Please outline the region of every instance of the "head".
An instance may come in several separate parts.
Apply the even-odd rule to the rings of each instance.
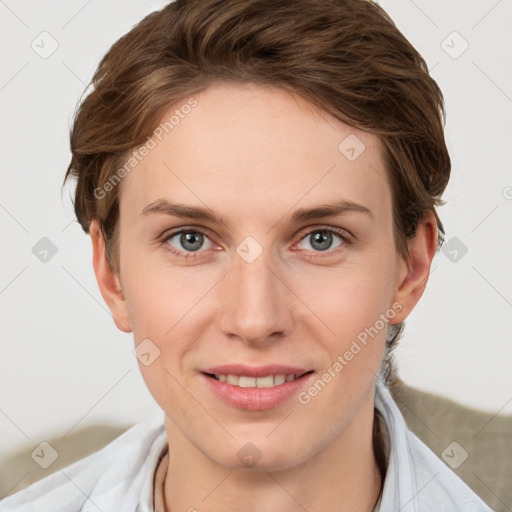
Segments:
[[[432,257],[443,241],[444,229],[436,211],[450,175],[450,161],[444,139],[444,111],[442,94],[422,58],[379,6],[367,0],[274,2],[177,1],[145,18],[110,48],[93,77],[93,90],[79,106],[71,133],[72,158],[65,177],[77,179],[74,204],[78,221],[93,240],[95,275],[118,328],[133,335],[136,346],[148,338],[160,357],[140,368],[153,396],[187,439],[214,459],[228,465],[235,464],[216,442],[227,434],[220,428],[191,426],[201,409],[192,405],[185,387],[238,439],[254,439],[278,460],[289,460],[289,454],[279,453],[284,438],[297,447],[314,430],[312,445],[297,458],[311,456],[332,441],[357,413],[380,368],[385,379],[391,379],[390,351],[402,333],[404,322],[424,292]],[[216,365],[243,362],[256,366],[270,362],[307,367],[326,387],[302,394],[293,425],[284,425],[267,440],[268,425],[277,423],[276,411],[240,411],[208,399],[201,371]],[[305,211],[344,202],[337,215]],[[166,203],[196,208],[178,210]]]

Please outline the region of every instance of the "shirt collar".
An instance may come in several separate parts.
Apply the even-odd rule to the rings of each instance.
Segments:
[[[400,510],[400,512],[419,512],[418,496],[419,492],[414,476],[416,473],[408,436],[409,431],[404,419],[390,392],[389,388],[377,376],[375,395],[375,406],[383,416],[387,433],[389,448],[387,469],[383,489],[377,510]]]
[[[147,462],[147,467],[140,495],[139,502],[136,509],[136,512],[154,512],[154,479],[156,471],[160,462],[167,452],[168,450],[168,442],[165,427],[155,441],[151,448]]]

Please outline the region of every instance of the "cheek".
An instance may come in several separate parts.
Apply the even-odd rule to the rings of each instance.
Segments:
[[[182,355],[194,345],[186,330],[191,313],[201,294],[201,290],[193,283],[187,282],[182,270],[163,268],[147,257],[134,251],[128,252],[132,258],[126,258],[122,267],[125,273],[124,288],[127,306],[131,321],[135,346],[145,347],[144,352],[150,352],[150,361],[147,365],[143,358],[139,358],[139,369],[148,389],[158,404],[166,404],[166,410],[181,409],[179,405],[184,391],[179,384],[183,379],[181,372]]]
[[[127,242],[122,249],[121,268],[123,280],[123,288],[129,311],[139,329],[148,329],[160,338],[162,334],[157,328],[164,329],[164,322],[168,330],[172,325],[175,318],[183,315],[188,296],[194,296],[197,288],[197,283],[187,283],[186,278],[191,276],[182,269],[174,268],[169,265],[165,265],[165,260],[162,256],[164,249],[145,250]],[[139,332],[142,336],[147,336],[147,333]]]
[[[389,304],[393,291],[393,268],[392,251],[387,252],[383,249],[355,264],[333,272],[316,273],[316,279],[311,279],[310,285],[302,288],[306,303],[314,306],[312,308],[328,329],[312,330],[312,334],[327,356],[323,361],[320,388],[326,383],[326,390],[321,392],[322,397],[319,401],[313,398],[314,408],[342,411],[352,410],[362,395],[362,390],[370,389],[371,383],[378,371],[383,357],[388,323],[387,318],[391,318]]]
[[[355,337],[366,328],[374,325],[381,315],[386,313],[393,293],[393,266],[392,259],[387,257],[382,252],[376,258],[365,258],[366,262],[345,266],[341,266],[337,269],[315,269],[294,278],[294,287],[303,301],[318,317],[325,328],[326,335],[337,340],[337,344],[344,344]]]
[[[213,308],[208,309],[209,313],[205,313],[205,306],[208,301],[207,293],[219,280],[217,273],[208,268],[171,266],[161,254],[157,257],[135,251],[124,253],[132,255],[124,264],[125,277],[124,282],[125,297],[133,331],[135,345],[148,338],[155,344],[160,352],[158,362],[170,371],[178,371],[183,354],[194,348],[198,338],[198,333],[202,328],[202,323],[207,320],[203,317],[212,312]]]
[[[379,263],[378,258],[373,260],[373,264],[350,269],[345,269],[340,273],[330,273],[323,279],[317,280],[317,284],[322,286],[322,292],[317,288],[309,288],[308,303],[317,305],[315,311],[328,328],[322,331],[326,335],[320,335],[316,331],[316,342],[321,345],[327,356],[319,376],[320,383],[305,396],[306,401],[311,398],[311,405],[318,414],[323,410],[339,411],[332,419],[333,431],[340,427],[340,423],[346,419],[343,412],[355,410],[357,403],[371,387],[372,382],[378,372],[382,360],[389,321],[395,314],[389,303],[392,296],[392,272],[384,256]],[[325,384],[325,391],[316,391],[324,388]]]

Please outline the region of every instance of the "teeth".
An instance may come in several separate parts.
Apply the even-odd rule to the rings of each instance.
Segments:
[[[225,382],[232,385],[245,388],[268,388],[283,384],[283,383],[295,380],[296,376],[292,374],[287,375],[283,374],[278,374],[276,375],[270,375],[263,377],[258,377],[258,378],[247,376],[225,375],[215,375],[215,378],[221,382]]]
[[[239,379],[238,386],[246,388],[251,387],[257,387],[257,383],[256,381],[257,379],[253,377],[244,376],[240,376]]]
[[[239,377],[234,375],[227,375],[226,377],[226,381],[229,385],[230,384],[238,386],[239,384]]]
[[[275,377],[272,375],[268,375],[270,376],[262,377],[255,379],[255,386],[260,388],[267,387],[265,388],[273,387],[278,382],[275,382]]]
[[[279,374],[274,376],[274,384],[277,385],[282,384],[286,382],[287,376],[283,374]],[[293,374],[291,379],[292,381],[295,377]]]

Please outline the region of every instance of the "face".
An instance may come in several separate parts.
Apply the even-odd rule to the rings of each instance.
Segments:
[[[216,83],[194,97],[198,104],[174,126],[122,181],[120,195],[120,280],[127,317],[137,346],[144,340],[145,364],[138,362],[147,386],[166,415],[168,433],[214,462],[233,469],[247,466],[247,455],[259,460],[258,467],[269,469],[289,468],[305,462],[343,437],[343,433],[372,421],[375,378],[383,355],[387,325],[403,319],[404,310],[398,292],[407,269],[394,246],[391,191],[383,163],[381,143],[376,136],[354,129],[329,116],[296,95],[276,88]],[[166,120],[180,104],[172,106]]]

